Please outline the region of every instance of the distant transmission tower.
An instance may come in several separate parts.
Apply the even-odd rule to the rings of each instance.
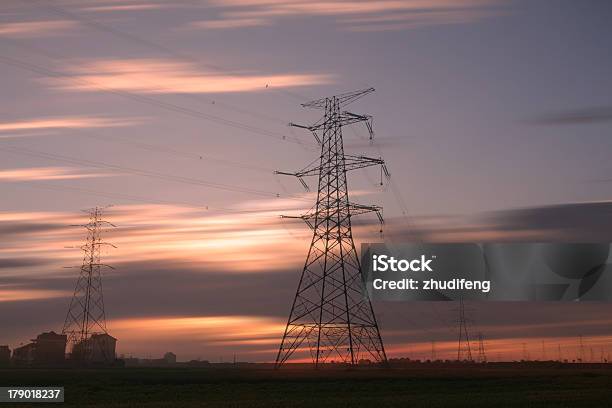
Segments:
[[[481,363],[486,363],[487,361],[484,342],[484,337],[482,333],[478,333],[478,343],[479,341],[478,348],[478,357],[477,361]]]
[[[437,360],[436,353],[436,345],[435,341],[431,341],[431,360],[432,362]]]
[[[460,361],[466,360],[469,361],[473,361],[471,350],[470,342],[467,325],[467,320],[465,316],[465,307],[464,302],[462,297],[460,297],[459,300],[458,314],[459,312],[458,321],[458,333],[459,331],[458,341],[457,360]]]
[[[113,245],[102,241],[101,237],[103,228],[107,226],[116,227],[109,222],[102,219],[102,208],[96,207],[87,211],[89,215],[89,223],[82,225],[87,231],[86,243],[81,247],[84,254],[79,276],[75,288],[62,331],[68,338],[69,346],[73,352],[76,344],[80,344],[86,347],[79,347],[79,355],[73,355],[72,359],[87,360],[90,353],[87,340],[93,335],[107,333],[102,287],[101,268],[110,266],[101,263],[101,257],[100,250],[103,245]]]
[[[342,126],[365,122],[372,140],[372,117],[348,112],[340,109],[375,90],[371,88],[320,99],[302,104],[305,107],[324,110],[324,117],[311,126],[292,125],[311,131],[321,148],[320,158],[314,164],[294,173],[276,172],[297,177],[304,187],[308,190],[304,177],[318,176],[317,204],[300,218],[313,229],[313,237],[276,360],[276,368],[286,362],[296,350],[308,349],[315,366],[332,360],[356,365],[362,358],[385,363],[387,360],[382,340],[371,302],[365,289],[360,262],[353,239],[351,224],[351,217],[374,211],[382,224],[381,207],[357,204],[350,201],[347,184],[347,171],[380,165],[387,178],[389,174],[382,159],[359,156],[345,155],[343,146]]]

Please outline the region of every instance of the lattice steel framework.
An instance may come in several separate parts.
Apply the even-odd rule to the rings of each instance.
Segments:
[[[468,322],[466,318],[466,311],[464,302],[462,297],[460,297],[459,302],[458,310],[459,314],[458,319],[458,341],[457,360],[460,361],[466,360],[469,361],[473,361],[473,358],[471,350],[470,339],[467,326]]]
[[[372,116],[356,114],[341,110],[342,107],[372,92],[373,88],[357,91],[320,99],[301,106],[324,110],[324,117],[312,126],[291,125],[311,130],[321,149],[320,158],[312,165],[296,173],[276,172],[280,174],[296,176],[308,191],[308,186],[302,177],[318,176],[317,204],[302,216],[289,218],[302,218],[313,230],[313,237],[276,360],[277,367],[283,364],[298,350],[308,349],[316,368],[322,363],[333,361],[355,364],[362,359],[378,362],[386,362],[386,355],[371,301],[365,290],[360,261],[354,244],[351,226],[352,216],[370,212],[376,213],[382,224],[383,220],[380,207],[357,204],[350,201],[347,183],[347,171],[378,165],[390,177],[383,160],[379,158],[345,155],[341,127],[364,121],[372,138]]]
[[[487,361],[486,351],[485,350],[484,337],[482,333],[478,333],[478,356],[477,361],[481,363],[486,363]]]
[[[101,263],[101,247],[106,245],[115,246],[102,240],[103,227],[116,227],[109,222],[102,219],[103,208],[97,207],[87,210],[89,214],[89,223],[82,225],[87,231],[86,243],[80,247],[83,252],[83,260],[71,302],[67,313],[62,332],[68,336],[69,349],[74,352],[71,357],[78,360],[89,360],[91,343],[87,341],[92,335],[107,333],[102,284],[101,269],[105,267],[113,269],[111,266]]]

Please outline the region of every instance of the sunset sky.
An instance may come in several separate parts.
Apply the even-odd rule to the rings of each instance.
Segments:
[[[386,222],[385,239],[397,241],[612,241],[612,167],[609,162],[612,132],[612,5],[607,1],[404,0],[356,1],[328,0],[159,0],[3,0],[0,9],[0,343],[16,347],[42,331],[61,330],[76,277],[81,254],[76,248],[84,238],[83,230],[69,226],[87,221],[81,209],[112,204],[105,216],[118,227],[104,236],[118,247],[104,252],[104,261],[116,267],[103,276],[109,332],[118,338],[118,353],[146,357],[174,351],[180,359],[271,361],[275,356],[311,237],[307,225],[278,218],[280,214],[299,214],[310,207],[316,198],[292,178],[274,175],[273,170],[299,171],[319,154],[313,135],[286,124],[316,122],[319,112],[300,108],[300,102],[371,86],[377,91],[350,107],[356,112],[374,115],[375,143],[370,145],[365,127],[344,128],[346,153],[384,157],[393,178],[381,188],[378,168],[354,172],[349,181],[354,202],[383,205]],[[551,359],[561,346],[563,358],[575,359],[578,335],[597,356],[612,353],[612,305],[600,303],[514,303],[470,304],[471,331],[484,333],[491,359],[519,359],[525,342],[531,357],[543,357],[542,341]],[[456,354],[455,312],[453,303],[379,303],[374,304],[389,357],[429,358],[434,340],[439,358]],[[358,243],[381,240],[375,218],[365,216],[354,228]]]

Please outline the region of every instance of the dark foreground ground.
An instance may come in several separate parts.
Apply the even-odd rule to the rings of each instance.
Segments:
[[[612,369],[598,368],[562,368],[494,367],[431,368],[333,370],[282,369],[278,371],[266,369],[161,368],[124,368],[83,370],[69,369],[0,369],[0,386],[28,385],[33,386],[53,385],[65,387],[65,406],[84,407],[167,407],[174,406],[197,407],[425,407],[607,407],[612,406]],[[12,406],[40,406],[40,404],[17,404],[0,403],[0,408]]]

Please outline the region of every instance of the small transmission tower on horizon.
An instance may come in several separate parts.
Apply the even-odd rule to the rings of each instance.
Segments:
[[[473,361],[473,358],[471,349],[469,333],[468,334],[467,320],[465,314],[465,305],[462,297],[459,298],[458,315],[458,338],[457,361]]]
[[[280,174],[295,176],[308,191],[308,186],[303,177],[318,176],[317,203],[303,216],[287,218],[300,218],[314,231],[309,250],[276,359],[276,368],[288,360],[296,350],[309,349],[315,367],[332,360],[356,365],[361,359],[368,359],[378,362],[386,362],[387,358],[371,301],[365,289],[360,262],[353,239],[351,221],[353,216],[371,212],[376,213],[382,225],[382,208],[350,202],[347,181],[347,171],[380,165],[386,176],[390,176],[382,159],[344,154],[342,127],[356,123],[365,122],[372,140],[372,116],[356,114],[342,110],[345,106],[374,91],[369,88],[362,90],[328,97],[301,104],[305,107],[324,110],[324,117],[311,126],[291,125],[309,130],[314,136],[321,149],[320,157],[311,165],[296,173],[276,172]]]
[[[89,214],[89,223],[81,225],[74,225],[84,227],[87,231],[86,242],[80,247],[83,252],[83,260],[73,295],[61,333],[67,335],[67,339],[71,352],[71,358],[78,360],[88,361],[91,352],[88,341],[92,335],[107,334],[106,320],[102,287],[101,269],[105,267],[115,269],[101,262],[101,247],[106,245],[117,248],[112,244],[102,241],[103,227],[116,227],[111,223],[102,219],[104,208],[98,207],[86,210]]]
[[[486,351],[485,350],[484,337],[482,333],[478,333],[478,354],[477,361],[480,363],[486,363],[487,361]]]

